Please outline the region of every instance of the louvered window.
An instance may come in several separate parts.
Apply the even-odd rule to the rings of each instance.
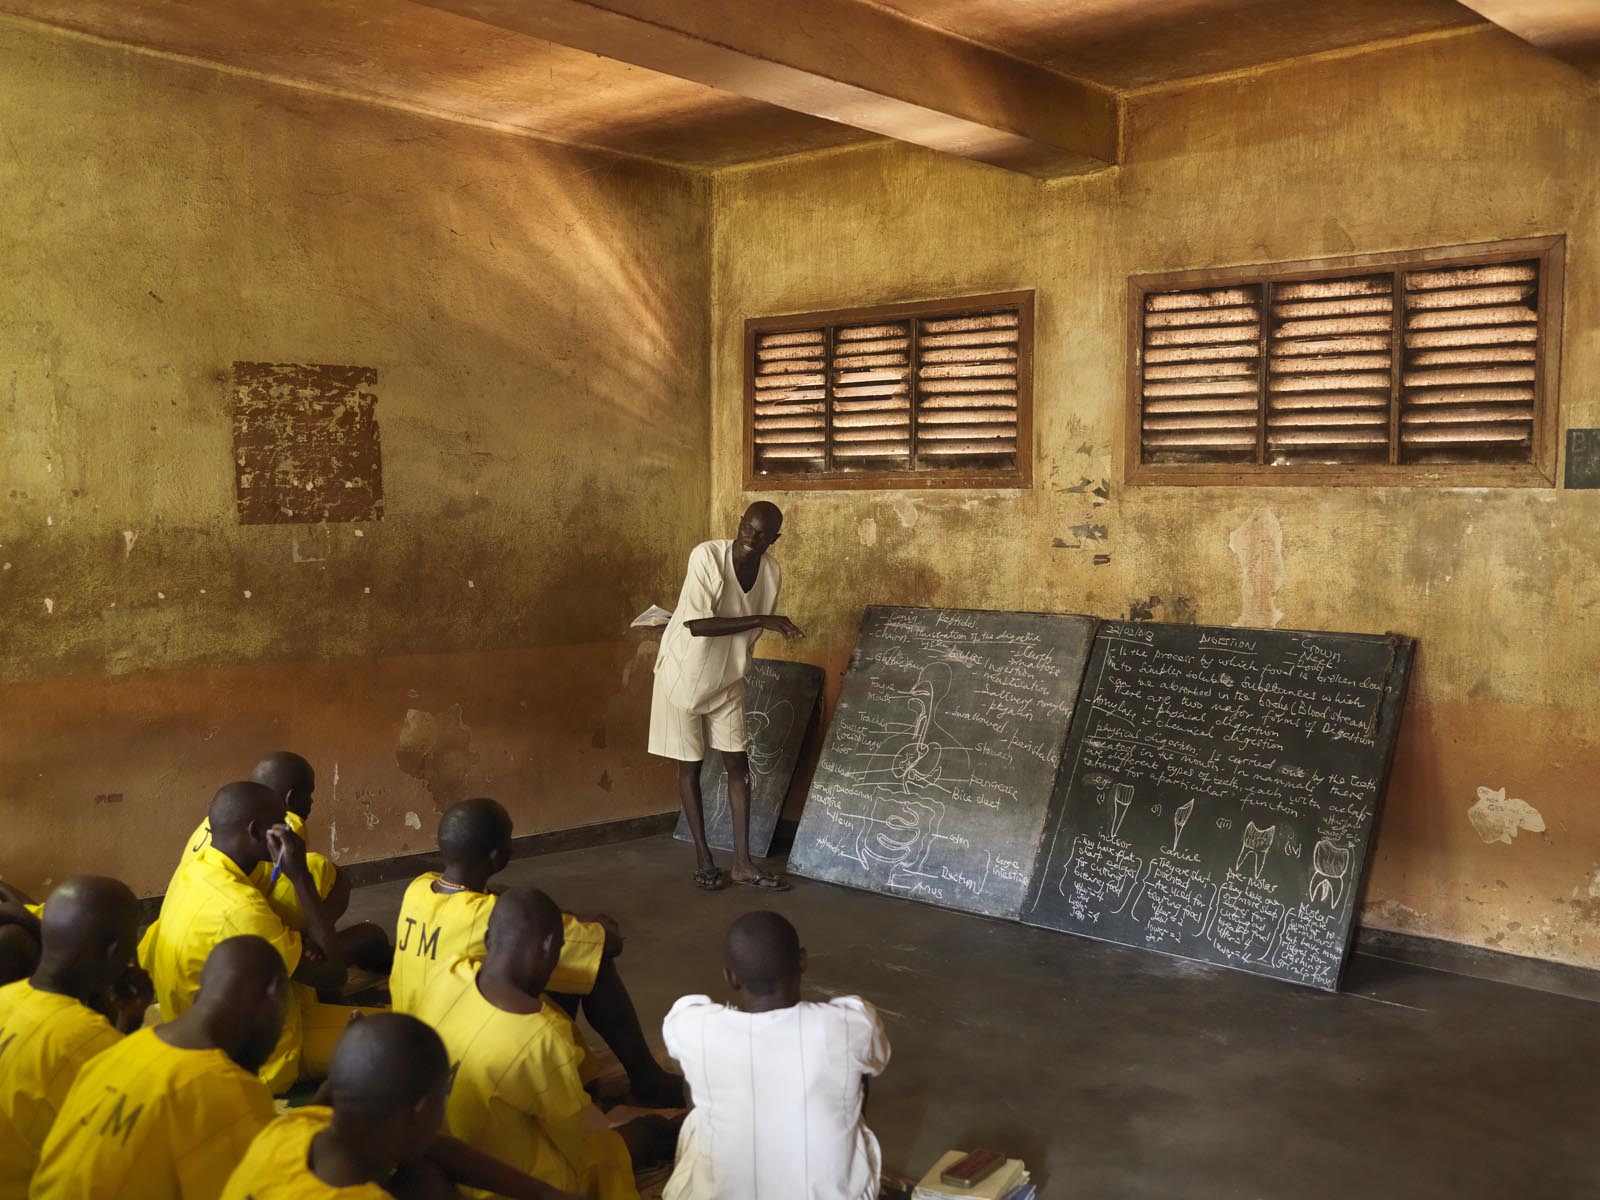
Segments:
[[[1225,271],[1133,278],[1133,422],[1129,423],[1131,482],[1346,482],[1366,474],[1396,482],[1546,483],[1553,481],[1556,379],[1559,358],[1562,238]]]
[[[746,485],[781,488],[833,487],[1026,486],[1030,475],[1032,292],[748,321]]]

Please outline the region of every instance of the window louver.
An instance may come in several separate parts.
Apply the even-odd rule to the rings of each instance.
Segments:
[[[1251,286],[1147,295],[1145,302],[1142,426],[1147,461],[1176,463],[1193,462],[1253,462],[1256,456],[1260,419],[1261,287]]]
[[[1378,277],[1272,284],[1272,321],[1269,336],[1267,457],[1270,464],[1387,462],[1390,437],[1390,398],[1392,383],[1393,278],[1387,274]]]
[[[1277,473],[1411,468],[1429,479],[1462,479],[1465,468],[1496,465],[1533,470],[1501,476],[1509,481],[1550,480],[1553,454],[1551,406],[1559,319],[1541,309],[1541,296],[1558,305],[1562,238],[1502,244],[1245,270],[1134,278],[1138,467],[1172,468]]]
[[[1404,462],[1527,460],[1531,454],[1536,392],[1539,330],[1537,261],[1512,264],[1409,272],[1405,274],[1405,370],[1401,392],[1400,447]]]
[[[1026,439],[1031,328],[1031,293],[750,322],[748,480],[782,476],[784,485],[901,486],[950,481],[955,487],[982,484],[1013,486],[1027,482]]]

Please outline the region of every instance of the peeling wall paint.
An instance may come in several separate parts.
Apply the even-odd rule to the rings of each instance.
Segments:
[[[649,675],[618,685],[640,646],[626,622],[654,599],[672,603],[686,553],[704,534],[708,499],[706,374],[709,214],[704,178],[280,87],[8,22],[0,23],[0,112],[7,114],[0,219],[9,231],[0,301],[0,545],[0,783],[7,819],[0,869],[26,885],[93,868],[157,890],[211,793],[284,745],[341,768],[338,794],[318,795],[311,837],[349,863],[427,845],[435,806],[463,787],[498,795],[527,832],[661,812],[675,804],[671,769],[644,754]],[[239,524],[232,402],[235,363],[361,364],[381,427],[383,519],[362,524]],[[408,709],[443,716],[459,703],[472,740],[464,758],[418,743],[409,776],[395,761]],[[337,496],[312,489],[324,513],[363,490],[338,472]],[[323,446],[350,447],[326,408]],[[609,746],[590,745],[593,721],[610,730]]]
[[[1477,799],[1468,810],[1468,818],[1475,832],[1485,842],[1511,844],[1521,830],[1541,834],[1546,831],[1545,820],[1536,808],[1519,798],[1508,798],[1506,788],[1494,789],[1480,786],[1477,790]]]
[[[1229,533],[1228,545],[1238,563],[1240,579],[1241,609],[1233,623],[1237,626],[1276,627],[1285,614],[1276,606],[1276,596],[1284,580],[1283,530],[1276,513],[1270,507],[1262,506],[1255,509],[1244,523]]]

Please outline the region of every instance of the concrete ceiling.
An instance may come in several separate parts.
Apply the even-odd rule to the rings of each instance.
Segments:
[[[1246,69],[1301,56],[1482,23],[1482,17],[1453,0],[869,0],[883,8],[1052,70],[1120,90],[1140,89],[1200,76]]]
[[[712,168],[888,136],[1040,176],[1095,169],[1120,158],[1120,110],[1127,93],[1309,55],[1502,21],[1519,33],[1505,13],[1544,10],[1543,31],[1580,57],[1594,55],[1594,31],[1572,15],[1600,8],[1596,0],[1470,0],[1481,13],[1450,0],[795,0],[770,5],[754,0],[0,0],[0,13],[251,75],[336,92],[533,136],[699,168]],[[1565,34],[1547,33],[1552,10],[1566,12]]]

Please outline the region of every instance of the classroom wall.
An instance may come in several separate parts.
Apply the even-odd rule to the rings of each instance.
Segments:
[[[1136,273],[1453,244],[1560,232],[1568,236],[1561,426],[1600,425],[1590,381],[1599,369],[1595,171],[1600,152],[1600,99],[1581,75],[1493,29],[1247,74],[1134,103],[1124,168],[1045,184],[899,147],[864,148],[726,172],[717,178],[713,259],[712,524],[727,531],[753,494],[741,489],[742,321],[749,316],[1026,288],[1037,288],[1035,487],[1026,491],[773,493],[784,509],[785,612],[809,631],[806,641],[761,649],[825,664],[832,700],[867,603],[997,607],[1348,631],[1402,631],[1420,638],[1420,655],[1362,917],[1364,924],[1600,967],[1600,633],[1600,492],[1535,489],[1127,487],[1118,461],[1126,393],[1126,276]]]
[[[644,754],[652,645],[625,626],[651,600],[671,604],[682,559],[707,522],[707,194],[695,177],[285,88],[2,21],[0,28],[0,544],[0,875],[34,891],[86,867],[123,876],[144,894],[159,891],[212,792],[275,747],[302,750],[320,770],[312,846],[344,863],[430,847],[437,808],[466,794],[491,793],[509,804],[521,833],[623,818],[674,807],[673,778]],[[382,518],[352,523],[241,525],[236,518],[229,371],[234,360],[373,367],[385,497]]]

